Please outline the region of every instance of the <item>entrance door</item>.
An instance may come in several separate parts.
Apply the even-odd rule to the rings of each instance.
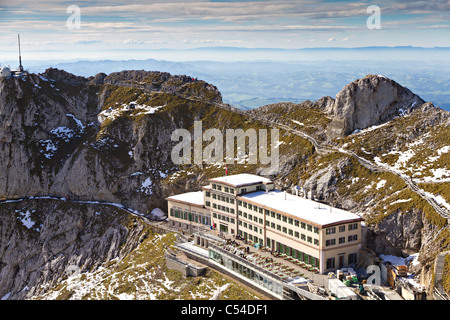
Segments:
[[[338,267],[339,269],[343,268],[344,264],[344,254],[340,255],[339,256],[338,259],[339,257]]]
[[[221,224],[220,225],[219,229],[221,232],[228,233],[228,226]]]

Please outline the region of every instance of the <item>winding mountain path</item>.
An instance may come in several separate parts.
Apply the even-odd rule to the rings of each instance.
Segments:
[[[351,151],[331,146],[324,146],[318,143],[316,139],[305,133],[296,129],[294,129],[285,124],[275,121],[266,119],[262,117],[256,116],[237,109],[235,111],[247,117],[267,124],[270,126],[278,127],[308,140],[313,144],[317,153],[322,154],[326,154],[336,152],[348,155],[354,158],[363,166],[373,172],[389,172],[398,176],[403,180],[409,189],[427,201],[442,218],[447,219],[450,224],[450,214],[448,210],[437,203],[436,200],[428,196],[424,191],[420,189],[410,177],[368,160]]]

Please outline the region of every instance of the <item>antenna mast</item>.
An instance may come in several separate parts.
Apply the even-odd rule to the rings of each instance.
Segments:
[[[21,60],[21,56],[20,41],[20,34],[18,34],[18,38],[19,52],[19,71],[22,72],[23,72],[23,68]]]

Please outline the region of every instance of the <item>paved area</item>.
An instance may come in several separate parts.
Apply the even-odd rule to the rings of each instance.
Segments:
[[[265,247],[259,248],[254,246],[253,242],[249,241],[245,241],[229,235],[223,235],[219,232],[214,230],[208,230],[206,233],[211,236],[217,237],[222,239],[226,242],[221,246],[232,253],[242,257],[260,267],[276,274],[285,279],[299,277],[311,280],[317,285],[327,288],[328,284],[328,276],[320,274],[314,271],[310,271],[306,265],[293,258],[289,257],[284,254],[278,255],[272,253],[270,249]]]

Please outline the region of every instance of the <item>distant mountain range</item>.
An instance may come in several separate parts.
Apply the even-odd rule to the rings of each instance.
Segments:
[[[107,74],[123,70],[142,70],[152,71],[157,70],[177,74],[184,74],[213,83],[218,87],[223,96],[224,101],[242,109],[249,109],[276,102],[301,102],[307,100],[316,100],[323,96],[337,94],[347,83],[370,74],[382,74],[401,83],[425,99],[446,110],[450,110],[450,48],[444,47],[429,48],[404,46],[402,47],[320,48],[289,49],[263,48],[213,47],[180,50],[166,49],[144,50],[132,50],[136,57],[147,57],[143,59],[58,62],[48,61],[23,62],[30,72],[39,73],[50,67],[62,69],[74,74],[87,77],[102,72]]]

